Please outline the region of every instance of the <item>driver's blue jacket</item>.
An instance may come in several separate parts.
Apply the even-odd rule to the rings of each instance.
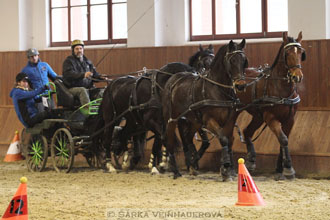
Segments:
[[[44,62],[42,62],[39,58],[39,63],[35,64],[28,62],[27,65],[20,71],[27,74],[29,79],[32,83],[33,89],[37,89],[43,87],[44,85],[48,85],[49,81],[49,77],[53,82],[57,76],[57,75],[49,65],[48,63]],[[42,94],[47,94],[47,90],[44,90],[46,91]]]

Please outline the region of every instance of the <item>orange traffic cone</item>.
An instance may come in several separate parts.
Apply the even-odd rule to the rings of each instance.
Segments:
[[[13,198],[9,204],[9,205],[7,209],[3,215],[1,220],[28,220],[28,215],[27,196],[27,178],[25,177],[21,177],[20,180],[21,183]]]
[[[238,178],[238,201],[235,205],[244,206],[261,206],[265,205],[265,203],[258,189],[244,164],[244,160],[245,159],[241,158],[238,161],[239,165]]]
[[[6,155],[4,159],[5,162],[11,162],[21,160],[23,160],[23,158],[20,151],[19,140],[19,135],[17,130],[15,133],[15,135],[10,145]]]

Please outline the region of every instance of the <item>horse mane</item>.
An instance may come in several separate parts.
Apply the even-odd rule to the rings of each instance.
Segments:
[[[274,62],[271,67],[272,70],[275,66],[276,66],[279,61],[281,53],[281,52],[283,49],[285,45],[284,46],[284,42],[283,41],[276,57]],[[292,37],[288,37],[287,40],[288,38],[288,43],[293,43],[297,41]]]
[[[210,66],[210,68],[211,70],[215,68],[220,68],[219,65],[222,65],[223,62],[222,61],[223,56],[225,56],[227,50],[228,44],[221,46],[220,48],[216,54]],[[218,60],[221,59],[220,61]]]

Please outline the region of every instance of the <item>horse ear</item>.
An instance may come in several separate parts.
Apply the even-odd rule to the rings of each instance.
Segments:
[[[245,47],[246,42],[244,38],[239,45],[240,48],[242,49],[246,48]]]
[[[305,50],[302,54],[301,61],[305,61],[306,59],[306,54]]]
[[[203,48],[201,44],[199,46],[199,51],[202,52],[203,50]]]
[[[295,40],[299,43],[301,43],[302,39],[302,31],[300,31],[299,35],[298,33],[298,38]]]
[[[248,68],[249,65],[247,57],[244,63],[244,68]]]
[[[230,40],[229,45],[229,49],[230,51],[234,50],[234,44],[233,40]]]
[[[214,48],[212,44],[210,44],[208,48],[210,50],[214,51]]]
[[[282,36],[283,38],[283,42],[287,42],[288,34],[287,32],[283,32]]]

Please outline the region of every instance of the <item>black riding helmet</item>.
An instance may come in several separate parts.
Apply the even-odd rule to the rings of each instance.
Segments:
[[[27,75],[27,74],[21,72],[17,74],[16,77],[16,82],[19,82],[23,80],[29,81],[29,79]]]
[[[27,81],[31,89],[32,87],[33,89],[31,81],[29,79],[27,74],[22,72],[21,72],[17,74],[16,77],[16,83],[17,83],[23,80]]]

